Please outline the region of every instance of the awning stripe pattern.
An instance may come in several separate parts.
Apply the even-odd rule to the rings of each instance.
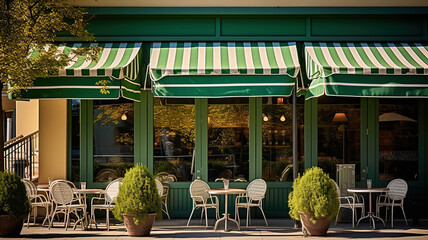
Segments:
[[[154,42],[151,47],[151,55],[149,69],[150,76],[152,80],[152,89],[155,96],[184,97],[206,97],[243,96],[285,96],[290,95],[300,68],[296,46],[296,42]],[[265,78],[252,78],[246,81],[242,76],[265,76]],[[278,82],[279,77],[274,79],[268,76],[282,76],[282,82]],[[199,88],[194,94],[186,88],[194,89]],[[193,78],[187,80],[182,77],[188,76]],[[241,76],[238,80],[235,76]],[[270,90],[261,89],[265,87]],[[211,92],[215,89],[218,91]],[[231,76],[227,78],[223,76]]]
[[[428,46],[418,43],[327,43],[323,42],[317,43],[307,43],[305,45],[305,52],[306,72],[308,77],[312,81],[306,94],[306,98],[316,97],[321,95],[338,96],[377,97],[423,97],[427,96],[428,90]]]
[[[405,75],[409,74],[418,75],[424,75],[428,74],[428,47],[418,43],[322,43],[307,43],[305,45],[305,54],[307,71],[309,79],[324,78],[336,74],[354,74]]]
[[[57,53],[67,55],[71,60],[67,66],[58,72],[58,75],[47,79],[37,79],[33,87],[28,88],[27,92],[23,93],[24,98],[56,98],[112,99],[116,99],[122,96],[139,102],[140,96],[140,85],[138,77],[141,57],[141,42],[135,43],[68,43],[58,45]],[[84,47],[100,47],[101,49],[96,61],[88,61],[85,56],[74,56],[71,50]],[[108,86],[109,94],[100,94],[101,86],[94,84],[100,80],[109,80]],[[39,51],[32,51],[29,57],[34,58],[38,56]],[[79,98],[79,92],[83,94]],[[90,90],[93,93],[89,94]]]

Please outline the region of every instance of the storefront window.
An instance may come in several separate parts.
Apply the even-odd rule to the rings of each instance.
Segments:
[[[71,177],[70,181],[76,182],[80,181],[80,102],[82,102],[78,99],[73,99],[71,104],[71,147]]]
[[[417,100],[399,99],[401,100],[387,99],[380,99],[379,104],[379,180],[391,180],[397,178],[401,178],[405,180],[418,180],[418,104]]]
[[[209,181],[213,181],[217,178],[223,178],[233,180],[249,180],[249,111],[248,98],[229,98],[225,99],[209,99],[208,104],[208,177]]]
[[[134,167],[134,103],[128,100],[121,99],[114,101],[94,101],[94,120],[93,133],[94,137],[93,150],[93,182],[107,182],[119,177],[123,177],[127,169]]]
[[[263,168],[262,175],[264,180],[269,181],[293,181],[293,152],[292,129],[292,98],[282,98],[284,97],[270,98],[263,98],[262,116],[263,156]],[[303,160],[304,150],[303,138],[304,134],[303,117],[303,98],[299,98],[297,109],[298,114],[297,118],[298,122],[298,131],[297,135],[298,139],[298,150],[299,172],[303,172],[304,168]]]
[[[318,166],[331,176],[330,177],[338,182],[339,186],[342,186],[342,182],[346,182],[352,186],[354,181],[360,181],[361,177],[360,170],[361,166],[360,153],[360,98],[320,97],[318,103]],[[355,177],[351,176],[355,173]]]
[[[191,169],[195,145],[195,108],[193,99],[176,99],[154,98],[153,140],[154,146],[153,159],[154,157],[154,174],[164,181],[192,181]]]

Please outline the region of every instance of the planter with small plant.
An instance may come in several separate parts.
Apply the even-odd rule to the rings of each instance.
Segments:
[[[302,222],[302,229],[304,234],[317,236],[326,234],[330,225],[331,220],[333,220],[339,209],[339,201],[335,184],[325,172],[319,167],[312,167],[304,172],[303,176],[296,178],[293,184],[293,190],[290,194],[288,203],[291,217]]]
[[[115,202],[116,204],[113,213],[116,218],[125,223],[129,236],[145,236],[149,235],[153,224],[156,217],[161,218],[162,209],[161,202],[156,186],[155,180],[152,174],[148,171],[147,167],[139,164],[136,165],[136,166],[128,170],[125,175],[117,197]]]
[[[28,214],[31,208],[29,200],[26,191],[25,186],[21,179],[18,175],[5,172],[0,172],[0,237],[8,237],[19,236],[22,229],[23,224],[23,220]]]

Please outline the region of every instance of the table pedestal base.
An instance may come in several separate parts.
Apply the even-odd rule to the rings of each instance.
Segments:
[[[370,212],[365,216],[360,218],[357,223],[357,228],[361,220],[368,218],[370,218],[369,220],[371,219],[373,225],[372,226],[373,229],[377,228],[375,226],[375,219],[379,219],[384,225],[385,226],[386,226],[385,223],[382,218],[378,217],[371,212]]]
[[[233,222],[237,224],[238,230],[240,230],[240,227],[238,221],[234,220],[236,219],[230,218],[229,214],[223,214],[224,216],[218,220],[217,220],[215,224],[214,229],[215,231],[217,228],[219,223],[223,221],[225,221],[225,232],[229,231],[228,230],[228,220]]]

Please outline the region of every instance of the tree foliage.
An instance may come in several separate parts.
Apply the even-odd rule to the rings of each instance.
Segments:
[[[88,60],[94,60],[100,50],[99,48],[82,48],[73,50],[68,56],[66,54],[57,52],[59,46],[53,45],[59,32],[66,35],[70,35],[84,41],[94,41],[94,36],[85,30],[86,21],[85,16],[86,12],[82,9],[71,6],[67,0],[0,0],[0,78],[1,84],[0,91],[6,84],[11,86],[10,92],[19,97],[20,92],[32,86],[33,82],[36,78],[53,76],[58,74],[58,71],[66,66],[77,56],[87,56]],[[0,172],[4,166],[2,156],[0,159]],[[36,57],[29,57],[33,51],[39,52]],[[2,133],[0,128],[0,140],[2,140]],[[3,152],[2,144],[0,144],[0,151]],[[2,119],[0,115],[0,123]]]
[[[140,221],[144,221],[149,213],[156,213],[159,219],[161,217],[162,209],[161,200],[156,187],[155,179],[146,166],[138,164],[126,172],[122,185],[119,190],[119,194],[118,194],[115,207],[113,211],[114,215],[118,220],[123,221],[123,217],[122,214],[135,214],[134,222],[137,226]]]
[[[311,221],[316,222],[317,219],[325,217],[331,220],[336,216],[339,209],[339,200],[335,184],[326,173],[324,173],[322,169],[318,167],[313,167],[306,170],[304,174],[296,179],[293,184],[293,190],[290,194],[288,203],[290,210],[290,216],[295,219],[300,220],[299,211],[311,215]]]

